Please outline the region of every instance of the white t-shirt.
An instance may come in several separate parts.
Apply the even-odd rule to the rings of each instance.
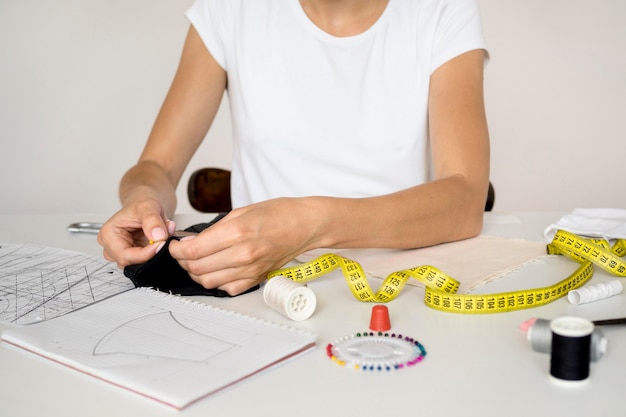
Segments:
[[[470,50],[485,48],[476,0],[391,0],[378,21],[366,31],[356,36],[336,37],[324,32],[307,17],[298,0],[198,0],[186,14],[215,59],[227,71],[230,108],[233,125],[232,199],[234,208],[275,197],[318,195],[348,197],[362,197],[386,194],[426,182],[430,177],[427,109],[430,74],[439,66],[452,58]]]

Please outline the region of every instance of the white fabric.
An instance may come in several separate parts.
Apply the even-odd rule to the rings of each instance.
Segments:
[[[580,236],[592,238],[601,238],[606,240],[621,239],[626,239],[626,209],[610,208],[579,208],[559,219],[554,223],[547,227],[544,233],[546,239],[551,241],[558,230],[561,229]]]
[[[298,0],[197,0],[186,15],[200,35],[212,55],[228,73],[228,93],[233,121],[234,144],[232,174],[232,199],[235,207],[276,197],[315,195],[358,197],[386,194],[427,181],[430,173],[428,139],[427,106],[430,74],[441,64],[469,50],[485,48],[476,0],[391,0],[383,14],[375,24],[362,34],[348,37],[335,37],[321,30],[306,16]]]

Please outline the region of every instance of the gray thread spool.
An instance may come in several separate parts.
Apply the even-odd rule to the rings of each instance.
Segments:
[[[552,345],[552,332],[550,326],[551,320],[538,318],[535,322],[528,330],[527,337],[531,344],[532,350],[543,353],[551,353]],[[601,359],[606,352],[608,341],[603,331],[599,328],[595,327],[591,336],[591,361],[597,361]]]
[[[307,287],[297,283],[288,278],[279,275],[272,278],[265,283],[263,294],[266,304],[287,317],[295,321],[300,321],[305,320],[311,316],[315,309],[316,305],[316,297],[313,291]]]

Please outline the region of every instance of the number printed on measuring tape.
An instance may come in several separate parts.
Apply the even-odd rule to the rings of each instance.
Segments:
[[[268,275],[268,279],[278,275],[284,276],[296,282],[305,283],[318,278],[336,269],[340,268],[350,290],[356,299],[365,302],[385,303],[392,300],[399,295],[409,279],[416,279],[425,285],[424,301],[427,306],[442,311],[469,314],[498,313],[542,306],[566,295],[569,291],[579,288],[593,276],[593,265],[597,265],[612,274],[621,277],[626,277],[626,263],[622,258],[626,253],[626,240],[618,240],[611,248],[607,241],[586,239],[559,229],[546,249],[549,254],[564,255],[581,264],[568,278],[547,287],[486,295],[458,294],[459,282],[433,266],[426,265],[394,272],[385,278],[377,291],[373,291],[360,264],[354,261],[332,253],[326,254],[301,265],[273,271]]]

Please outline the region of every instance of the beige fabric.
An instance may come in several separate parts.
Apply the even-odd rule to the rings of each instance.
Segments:
[[[542,242],[533,242],[520,239],[509,239],[491,236],[479,236],[475,238],[425,248],[406,250],[382,249],[357,249],[329,250],[319,249],[302,254],[296,260],[300,262],[306,262],[326,253],[334,253],[357,262],[362,266],[368,277],[384,279],[392,272],[424,265],[434,266],[460,282],[459,293],[468,293],[521,267],[527,263],[546,256],[546,244]],[[418,281],[412,278],[407,284],[419,286],[424,286]]]

